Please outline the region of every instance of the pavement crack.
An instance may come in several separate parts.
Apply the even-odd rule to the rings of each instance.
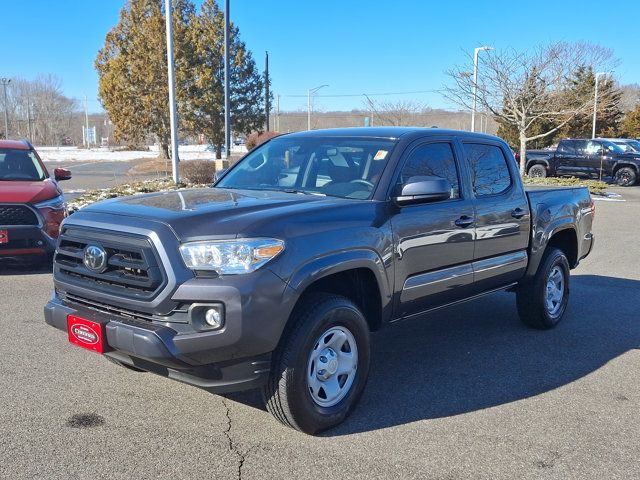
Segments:
[[[227,438],[229,451],[237,457],[237,476],[238,480],[242,480],[242,471],[246,457],[253,449],[253,447],[246,452],[242,452],[239,448],[238,444],[233,439],[231,433],[232,427],[231,410],[224,397],[221,397],[223,405],[225,409],[225,416],[227,420],[227,424],[226,428],[223,432]]]

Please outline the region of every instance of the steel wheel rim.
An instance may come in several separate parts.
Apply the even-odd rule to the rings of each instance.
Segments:
[[[562,308],[565,291],[565,279],[561,266],[555,265],[547,277],[545,292],[545,304],[548,314],[553,317],[558,315]]]
[[[628,172],[624,171],[626,172],[619,172],[617,176],[618,176],[618,183],[625,185],[631,182],[630,181],[631,176]]]
[[[358,360],[358,351],[355,337],[345,326],[335,326],[325,331],[315,342],[308,359],[306,374],[307,387],[311,397],[316,404],[322,407],[331,407],[339,403],[349,392],[356,376]]]
[[[532,177],[535,178],[542,178],[542,172],[540,169],[532,168]]]

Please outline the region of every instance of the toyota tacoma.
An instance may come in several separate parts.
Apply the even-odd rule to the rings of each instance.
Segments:
[[[315,433],[341,423],[357,402],[367,381],[370,359],[370,333],[398,321],[416,318],[436,309],[503,290],[515,292],[520,319],[533,328],[553,328],[564,315],[569,297],[570,271],[592,250],[594,205],[587,188],[524,188],[508,145],[494,136],[436,129],[382,127],[310,131],[279,136],[254,149],[230,169],[219,174],[212,188],[155,193],[104,201],[82,209],[64,221],[54,260],[54,292],[44,311],[47,323],[65,332],[72,343],[97,352],[123,367],[158,374],[218,393],[260,388],[269,411],[282,423],[307,433]]]

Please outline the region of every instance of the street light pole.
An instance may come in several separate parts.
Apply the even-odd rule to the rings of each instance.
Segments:
[[[3,86],[4,94],[4,109],[5,131],[5,139],[8,139],[8,115],[7,92],[7,87],[11,81],[11,79],[5,78],[1,78],[0,80]]]
[[[312,99],[312,95],[313,95],[319,90],[324,87],[328,87],[327,83],[322,85],[308,90],[308,126],[307,130],[311,130],[311,119],[312,105],[311,103]]]
[[[599,72],[595,74],[595,81],[594,104],[593,112],[592,131],[592,138],[595,138],[596,132],[597,105],[598,95],[598,82],[599,76],[604,75],[608,72]]]
[[[230,52],[230,0],[225,0],[224,23],[224,85],[225,137],[225,159],[229,159],[230,155],[231,135],[230,104],[230,64],[229,60]]]
[[[478,60],[479,52],[484,51],[493,50],[493,48],[488,46],[483,46],[474,49],[474,59],[473,82],[473,98],[472,100],[473,104],[472,108],[471,127],[471,131],[474,132],[475,130],[475,121],[477,98],[477,94]]]
[[[178,136],[177,127],[177,119],[175,93],[175,77],[173,47],[172,16],[172,9],[171,0],[165,0],[166,27],[167,47],[168,78],[170,119],[171,141],[171,150],[173,177],[173,181],[177,184],[179,180]]]

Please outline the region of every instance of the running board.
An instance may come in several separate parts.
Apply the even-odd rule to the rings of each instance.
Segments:
[[[475,300],[482,297],[498,292],[509,290],[513,288],[518,285],[518,282],[513,282],[513,283],[494,289],[483,292],[467,298],[448,303],[434,307],[430,308],[426,310],[409,315],[398,318],[391,321],[388,323],[394,323],[415,318],[441,309]]]

